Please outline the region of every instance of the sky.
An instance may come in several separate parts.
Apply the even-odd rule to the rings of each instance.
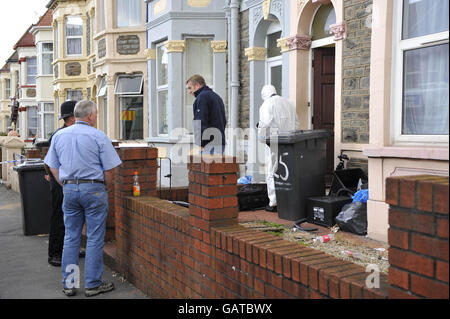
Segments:
[[[25,32],[31,24],[36,24],[38,21],[40,16],[43,16],[47,9],[46,5],[51,1],[47,0],[0,0],[0,69],[4,65],[6,61],[14,52],[13,47]]]

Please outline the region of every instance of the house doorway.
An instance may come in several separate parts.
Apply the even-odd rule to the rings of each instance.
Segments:
[[[312,88],[311,92],[312,98],[312,121],[313,129],[326,129],[330,134],[327,142],[326,157],[326,173],[325,182],[328,188],[331,184],[332,176],[334,169],[334,146],[335,108],[335,43],[332,35],[330,37],[330,25],[336,23],[336,17],[333,5],[331,3],[326,5],[321,5],[316,12],[311,27],[312,40],[311,47],[311,56],[312,60],[311,79]]]
[[[327,140],[326,161],[326,184],[327,186],[331,185],[331,181],[334,168],[334,125],[335,105],[334,100],[335,78],[335,47],[326,47],[313,49],[314,59],[314,91],[313,126],[315,130],[320,129],[326,129],[330,134]]]

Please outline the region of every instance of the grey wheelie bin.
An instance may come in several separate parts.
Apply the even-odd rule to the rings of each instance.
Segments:
[[[50,189],[49,184],[44,177],[46,174],[43,161],[37,161],[35,162],[26,162],[13,168],[18,173],[20,194],[22,207],[22,218],[23,232],[25,236],[44,234],[49,234],[49,229],[51,210]]]
[[[278,207],[277,208],[279,218],[292,221],[306,220],[307,214],[307,197],[325,195],[326,152],[327,139],[329,136],[329,132],[325,130],[300,130],[277,135],[278,144],[277,165],[277,169],[274,176],[275,189]],[[269,146],[271,140],[269,138],[265,140]],[[272,153],[273,160],[275,155]],[[271,147],[272,152],[275,150]]]

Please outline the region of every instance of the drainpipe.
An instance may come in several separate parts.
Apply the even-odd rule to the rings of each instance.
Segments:
[[[230,0],[231,26],[231,33],[230,31],[231,39],[230,49],[231,73],[231,80],[230,84],[231,92],[231,101],[230,105],[231,115],[231,128],[238,128],[239,101],[239,54],[240,49],[239,42],[239,12],[240,0]]]

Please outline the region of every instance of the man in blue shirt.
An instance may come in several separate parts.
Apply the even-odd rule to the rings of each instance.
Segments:
[[[82,100],[75,105],[74,114],[76,120],[75,124],[63,130],[58,131],[53,137],[52,142],[44,161],[49,167],[55,178],[63,187],[64,198],[63,205],[65,232],[62,260],[63,293],[69,296],[74,296],[79,285],[78,255],[79,253],[82,229],[85,221],[86,225],[87,238],[85,266],[85,293],[86,297],[113,290],[114,284],[102,281],[103,265],[103,249],[108,208],[108,196],[105,181],[111,179],[112,169],[118,166],[122,163],[106,134],[92,127],[97,123],[97,107],[92,101]]]

